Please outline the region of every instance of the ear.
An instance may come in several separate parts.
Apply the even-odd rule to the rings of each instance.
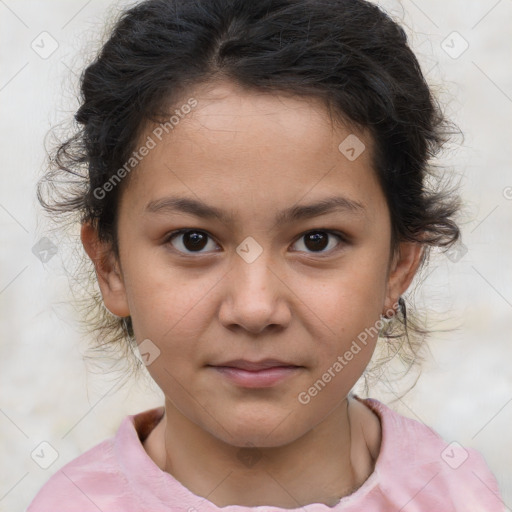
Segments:
[[[113,314],[120,317],[126,317],[130,315],[124,283],[119,263],[115,257],[109,244],[100,241],[96,229],[89,223],[83,223],[81,229],[81,240],[86,252],[94,264],[96,275],[103,299],[106,308]]]
[[[393,306],[397,303],[401,295],[407,290],[413,279],[420,265],[424,251],[424,245],[416,242],[401,242],[396,252],[393,256],[391,264],[388,273],[387,289],[385,303],[385,311],[396,310]]]

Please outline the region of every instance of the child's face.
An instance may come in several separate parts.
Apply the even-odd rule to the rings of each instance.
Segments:
[[[149,339],[161,352],[147,368],[167,397],[167,405],[218,438],[232,445],[276,446],[291,442],[321,422],[344,399],[369,362],[376,342],[375,328],[363,344],[357,335],[372,327],[409,284],[419,253],[409,251],[409,260],[389,270],[391,225],[385,198],[371,167],[371,141],[360,133],[356,133],[367,149],[352,162],[337,147],[353,131],[332,127],[327,113],[318,101],[245,92],[225,83],[193,91],[198,104],[158,141],[152,125],[141,138],[139,147],[147,143],[148,134],[156,143],[129,178],[120,203],[118,230],[121,271],[118,276],[114,267],[98,275],[106,307],[118,316],[131,315],[137,342]],[[244,387],[210,366],[236,359],[260,361],[268,357],[301,367],[269,387]],[[220,210],[227,219],[226,223],[215,217],[205,218],[171,208],[150,212],[148,204],[171,196],[185,198]],[[340,196],[361,207],[333,209],[319,216],[275,221],[280,212]],[[194,239],[181,235],[166,239],[172,231],[188,228],[209,234],[194,246]],[[316,393],[307,391],[330,369],[331,378]],[[302,236],[313,229],[321,232],[319,241]],[[348,240],[342,240],[328,230],[343,232]],[[352,359],[343,356],[352,348]]]

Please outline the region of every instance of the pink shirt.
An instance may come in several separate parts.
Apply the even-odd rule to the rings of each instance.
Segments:
[[[164,413],[164,408],[160,407],[125,417],[115,436],[93,447],[58,470],[41,489],[26,512],[166,512],[173,511],[196,512],[241,512],[251,510],[259,512],[451,512],[505,512],[505,507],[500,497],[497,482],[480,453],[473,449],[446,443],[440,436],[418,421],[402,416],[375,399],[358,399],[380,416],[382,435],[381,447],[374,471],[361,487],[352,494],[343,498],[333,507],[317,503],[291,509],[268,506],[248,507],[233,505],[220,508],[206,499],[194,494],[168,473],[161,470],[146,453],[142,443]]]

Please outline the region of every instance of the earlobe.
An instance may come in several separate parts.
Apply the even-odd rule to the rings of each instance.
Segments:
[[[392,264],[388,276],[387,291],[385,305],[385,310],[389,312],[390,309],[395,309],[399,298],[409,287],[420,265],[424,251],[424,245],[416,242],[401,242]]]
[[[81,229],[81,240],[85,250],[94,265],[96,275],[103,299],[106,308],[113,314],[120,317],[126,317],[130,315],[122,272],[109,244],[99,240],[96,229],[89,223],[83,223]]]

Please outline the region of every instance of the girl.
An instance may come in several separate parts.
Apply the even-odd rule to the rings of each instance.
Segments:
[[[39,189],[39,200],[50,211],[78,213],[83,247],[94,266],[103,304],[97,325],[111,343],[138,347],[141,360],[165,395],[165,405],[126,417],[115,435],[62,467],[39,492],[27,511],[219,511],[304,509],[310,511],[504,511],[496,481],[479,452],[445,441],[427,426],[400,415],[377,400],[360,398],[351,391],[371,360],[379,339],[388,344],[408,342],[414,356],[426,333],[409,322],[403,296],[433,247],[453,247],[459,238],[456,195],[427,188],[432,175],[429,162],[447,138],[448,126],[427,86],[403,30],[377,6],[362,0],[147,0],[124,12],[81,81],[82,103],[75,117],[81,129],[58,148],[47,182],[53,183],[60,172],[73,173],[83,181],[52,204]]]

